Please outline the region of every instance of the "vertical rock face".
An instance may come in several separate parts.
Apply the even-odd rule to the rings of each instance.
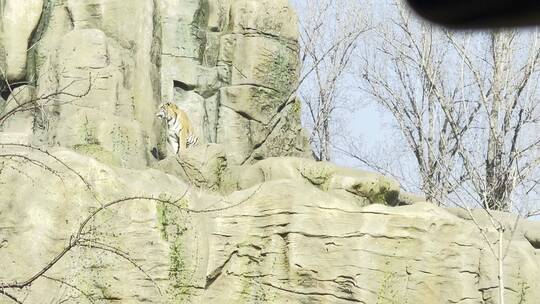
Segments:
[[[289,155],[305,155],[306,145],[299,123],[298,102],[291,96],[297,82],[298,62],[298,51],[296,18],[286,0],[272,1],[223,0],[209,1],[168,1],[161,1],[161,84],[162,100],[171,100],[188,110],[194,117],[203,141],[223,144],[226,148],[228,161],[234,164],[241,164],[270,156]]]
[[[295,16],[286,1],[245,1],[167,0],[144,1],[98,0],[87,1],[63,0],[33,1],[20,5],[8,0],[4,12],[10,16],[3,19],[3,63],[7,68],[9,80],[24,80],[37,87],[35,97],[43,115],[32,126],[34,141],[48,145],[68,147],[112,164],[130,168],[144,168],[154,161],[149,151],[155,148],[165,153],[163,126],[154,115],[159,102],[172,101],[188,112],[202,143],[218,143],[224,146],[230,164],[241,164],[272,156],[289,155],[306,156],[307,145],[300,126],[299,105],[293,94],[297,80],[298,50]]]
[[[1,20],[0,25],[0,66],[2,69],[1,77],[11,83],[24,80],[26,75],[27,51],[30,46],[29,44],[32,33],[35,29],[42,14],[43,0],[30,0],[26,1],[6,0],[2,0],[0,3]]]
[[[53,101],[49,98],[38,100],[44,107],[48,119],[35,123],[36,139],[53,146],[57,145],[71,148],[109,163],[125,167],[138,168],[146,167],[150,158],[149,147],[156,146],[159,130],[154,114],[159,98],[157,56],[154,49],[155,32],[154,5],[151,1],[83,1],[47,1],[40,25],[33,38],[37,43],[31,62],[33,67],[28,78],[34,78],[37,85],[37,97],[53,96]]]

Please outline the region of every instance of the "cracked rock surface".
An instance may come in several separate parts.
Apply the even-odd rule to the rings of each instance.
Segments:
[[[300,105],[293,93],[299,72],[296,16],[286,0],[163,0],[141,1],[109,0],[1,0],[0,64],[13,88],[1,92],[0,115],[25,103],[33,104],[31,111],[18,112],[0,125],[0,286],[26,280],[43,269],[79,235],[78,243],[29,286],[22,289],[3,289],[27,303],[405,303],[431,304],[436,303],[497,304],[498,264],[488,244],[496,247],[498,235],[482,212],[457,210],[439,208],[401,191],[398,183],[391,178],[311,160],[307,141],[300,124]],[[507,304],[537,303],[540,291],[540,228],[535,222],[517,221],[509,214],[495,214],[508,228],[503,239],[509,250],[503,264]],[[201,143],[180,156],[167,154],[163,124],[154,117],[159,102],[173,101],[189,113]],[[14,302],[0,294],[0,303]],[[81,234],[76,233],[90,216]]]
[[[391,179],[366,172],[351,173],[350,170],[299,158],[272,158],[243,168],[250,180],[227,172],[222,173],[236,188],[224,184],[221,192],[203,191],[184,179],[154,169],[136,170],[113,167],[65,148],[52,149],[50,154],[20,146],[4,146],[2,151],[34,159],[34,163],[3,162],[0,178],[2,188],[0,220],[0,282],[22,281],[41,269],[69,243],[81,222],[100,206],[114,200],[132,197],[136,199],[108,208],[93,219],[84,234],[85,243],[72,251],[27,289],[13,291],[31,303],[109,303],[113,301],[130,303],[497,303],[497,262],[469,215],[461,210],[446,210],[424,202],[401,206],[402,194]],[[537,246],[539,227],[531,222],[519,221],[512,232],[505,233],[505,243],[510,244],[504,267],[508,303],[533,303],[539,295],[535,284],[539,282],[540,258]],[[487,219],[478,212],[475,216],[491,243],[496,244],[498,235]],[[506,214],[498,214],[499,219],[514,227],[516,221]],[[137,197],[153,198],[175,203],[165,203]],[[196,157],[188,162],[196,167]],[[39,166],[45,163],[52,171]],[[318,168],[327,173],[313,172]]]
[[[16,132],[34,134],[24,139],[26,143],[67,147],[115,166],[142,169],[154,163],[153,149],[167,155],[163,127],[153,114],[160,102],[174,102],[189,113],[200,142],[223,145],[229,164],[249,164],[268,157],[283,156],[309,156],[309,148],[300,123],[299,101],[293,94],[297,84],[299,66],[296,17],[286,0],[270,1],[238,0],[232,1],[178,0],[130,1],[117,0],[91,1],[57,0],[26,1],[4,0],[3,5],[2,31],[0,47],[0,64],[7,73],[8,83],[23,83],[35,88],[34,96],[41,110],[33,123],[20,126]],[[0,108],[10,108],[2,100]],[[8,88],[2,94],[10,94]]]

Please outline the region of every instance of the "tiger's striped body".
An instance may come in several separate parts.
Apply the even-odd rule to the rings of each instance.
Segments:
[[[160,105],[156,116],[162,119],[167,123],[167,141],[175,154],[179,154],[182,151],[196,144],[199,138],[194,134],[194,130],[190,121],[186,113],[173,103],[168,102]]]

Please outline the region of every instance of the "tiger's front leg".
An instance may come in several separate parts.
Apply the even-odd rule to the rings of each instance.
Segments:
[[[179,141],[178,136],[174,135],[175,136],[169,136],[167,140],[172,151],[174,155],[177,155],[179,151]]]
[[[179,154],[180,152],[184,153],[187,148],[187,138],[188,136],[187,131],[184,127],[180,132],[179,137],[179,145],[178,149]]]

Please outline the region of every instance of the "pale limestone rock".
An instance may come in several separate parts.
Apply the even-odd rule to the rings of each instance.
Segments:
[[[393,179],[376,174],[339,167],[327,162],[321,162],[300,158],[271,158],[260,161],[253,165],[232,166],[225,170],[222,185],[222,191],[226,193],[247,189],[259,184],[280,180],[297,180],[314,186],[321,190],[343,199],[348,199],[352,203],[363,205],[378,203],[397,205],[402,204],[399,200],[400,188],[399,184]]]
[[[194,289],[188,303],[208,303],[216,301],[225,303],[496,303],[496,263],[473,221],[466,221],[430,204],[420,204],[394,208],[378,205],[363,207],[332,196],[305,183],[281,179],[244,190],[244,195],[253,195],[245,202],[240,198],[230,201],[231,208],[209,216],[215,224],[208,240],[199,238],[200,249],[208,257],[205,280],[195,281],[202,290]],[[535,249],[524,238],[522,234],[516,233],[511,244],[505,266],[507,286],[507,303],[521,303],[535,300],[539,291],[531,286],[540,279],[538,275],[540,264],[534,259]],[[205,267],[190,265],[196,274],[192,278],[200,278]],[[491,241],[497,236],[492,228],[487,230]]]
[[[208,1],[208,23],[207,27],[209,31],[216,32],[221,32],[225,30],[229,23],[231,4],[231,0],[217,0],[215,1]]]
[[[475,224],[464,215],[442,209],[424,202],[395,208],[372,202],[387,203],[388,192],[399,191],[394,181],[375,174],[339,168],[331,164],[292,158],[272,158],[247,167],[232,168],[241,178],[227,196],[206,194],[187,178],[189,186],[177,178],[157,170],[130,170],[111,167],[65,149],[53,150],[52,154],[90,182],[89,187],[74,173],[50,156],[38,151],[4,146],[2,151],[31,157],[55,169],[51,172],[31,163],[17,166],[27,174],[21,175],[11,167],[12,162],[3,160],[0,181],[18,186],[5,188],[0,199],[1,210],[0,217],[4,229],[0,230],[1,282],[7,279],[23,279],[38,270],[60,251],[85,217],[102,204],[119,198],[143,196],[178,201],[176,206],[137,200],[109,208],[92,222],[88,238],[127,252],[141,270],[119,256],[95,249],[74,250],[52,269],[47,275],[78,287],[96,303],[106,303],[113,298],[124,303],[150,302],[161,303],[386,303],[496,303],[497,268],[495,259]],[[539,281],[540,261],[527,235],[539,228],[523,220],[514,233],[505,235],[505,241],[510,245],[504,268],[507,287],[507,303],[534,303],[539,291],[532,287]],[[91,303],[76,290],[63,287],[55,281],[40,278],[28,291],[28,302],[57,302],[73,296],[74,303]],[[209,162],[224,157],[218,146],[209,146],[183,158],[193,169],[207,162],[207,169],[224,166],[208,163],[200,154],[207,153]],[[497,233],[482,216],[476,215],[489,240],[496,241]],[[511,223],[513,219],[498,213],[501,222]],[[164,170],[170,170],[171,158],[163,162]],[[220,179],[234,180],[229,171]],[[340,195],[343,190],[358,199]]]
[[[203,140],[213,143],[217,142],[217,131],[218,125],[220,104],[219,95],[215,95],[205,99],[204,104],[204,109],[205,113],[203,125],[203,136],[204,134]]]
[[[226,146],[227,160],[234,164],[240,164],[246,161],[246,155],[249,155],[253,148],[253,144],[249,140],[252,134],[252,122],[233,110],[226,107],[220,107],[218,121],[216,140],[217,142]],[[230,147],[235,147],[232,149],[228,148]]]
[[[139,199],[108,208],[90,223],[91,231],[84,237],[101,243],[104,248],[80,248],[68,254],[46,274],[53,279],[40,278],[26,290],[9,290],[28,303],[291,303],[461,303],[496,304],[497,300],[497,262],[468,212],[441,209],[403,191],[393,179],[368,172],[362,172],[308,159],[309,146],[300,124],[300,101],[292,94],[298,78],[297,18],[286,0],[166,0],[144,1],[106,0],[54,0],[29,10],[30,0],[9,9],[31,11],[14,44],[8,46],[3,35],[0,56],[21,45],[39,41],[26,56],[9,64],[23,70],[22,79],[36,84],[15,89],[24,97],[52,95],[52,99],[38,100],[39,111],[18,116],[3,124],[0,138],[0,198],[0,284],[29,277],[61,251],[84,218],[101,205],[119,198],[144,196],[167,200],[168,204]],[[507,304],[534,303],[539,298],[540,250],[540,227],[534,223],[516,220],[507,214],[495,214],[509,228],[504,236],[509,249],[504,265]],[[165,128],[155,115],[158,103],[172,100],[189,113],[201,142],[179,156],[165,155]],[[483,212],[472,212],[493,245],[498,235]],[[7,142],[39,145],[53,153],[3,144]],[[119,248],[130,260],[103,249]],[[75,172],[89,182],[87,186]]]
[[[295,86],[298,70],[298,54],[296,18],[286,1],[210,1],[207,5],[200,1],[189,1],[181,2],[169,0],[161,4],[162,23],[160,22],[162,42],[161,97],[165,100],[173,100],[177,90],[193,91],[204,98],[203,105],[207,113],[204,118],[205,128],[203,137],[207,140],[224,145],[229,163],[240,164],[278,155],[307,156],[308,146],[297,117],[287,120],[289,109],[286,105]],[[195,110],[193,116],[199,116]],[[181,4],[183,9],[177,9]]]
[[[9,182],[11,186],[3,187],[0,199],[0,221],[2,225],[0,232],[0,242],[5,241],[0,248],[0,282],[16,279],[20,280],[38,271],[62,250],[81,223],[91,212],[106,202],[131,196],[173,198],[182,197],[188,187],[176,178],[155,170],[143,170],[135,171],[110,167],[95,160],[64,149],[52,151],[53,155],[69,166],[91,183],[89,189],[77,175],[51,157],[34,150],[3,146],[2,151],[27,156],[49,166],[54,172],[43,168],[38,164],[25,163],[16,167],[26,174],[20,174],[11,167],[17,162],[1,159],[0,179],[2,183]],[[87,237],[127,252],[132,259],[143,265],[143,269],[157,284],[147,281],[148,277],[127,260],[103,250],[77,249],[69,254],[48,273],[49,277],[63,280],[98,299],[93,303],[108,303],[110,299],[118,297],[125,303],[139,303],[141,299],[161,303],[168,285],[169,244],[161,238],[157,220],[159,210],[155,202],[138,200],[112,206],[97,216],[90,224],[91,229]],[[74,297],[68,303],[90,303],[88,299],[76,290],[48,279],[42,279],[33,284],[25,303],[55,303]],[[0,303],[6,303],[4,298],[0,298]],[[119,279],[125,283],[117,284]]]
[[[9,115],[9,117],[1,127],[0,125],[0,142],[13,142],[30,144],[32,139],[34,123],[34,117],[38,111],[35,101],[35,88],[28,85],[24,85],[13,89],[6,102],[3,109],[0,109],[0,116]]]
[[[156,164],[155,168],[163,172],[179,177],[190,185],[194,187],[216,192],[220,190],[220,185],[222,181],[222,176],[227,166],[227,160],[222,146],[215,144],[205,144],[199,143],[194,147],[187,150],[182,154],[178,156],[170,156]]]
[[[30,47],[31,36],[39,21],[42,13],[43,4],[43,0],[27,0],[23,1],[13,0],[5,0],[0,3],[2,7],[0,42],[2,49],[0,60],[0,66],[6,75],[0,75],[0,77],[7,79],[10,83],[24,80],[26,76],[27,51]]]
[[[60,146],[69,147],[81,152],[96,157],[102,161],[109,161],[113,164],[125,167],[144,168],[146,164],[146,145],[141,123],[134,120],[135,116],[133,98],[122,94],[122,86],[126,80],[120,68],[122,63],[118,50],[103,31],[95,29],[76,29],[67,33],[59,44],[56,57],[51,59],[53,67],[52,71],[58,80],[57,86],[51,91],[61,91],[69,94],[60,94],[54,102],[58,104],[58,108],[54,126],[54,130],[49,130],[49,141]]]
[[[107,156],[100,158],[130,168],[143,168],[153,161],[150,151],[156,149],[165,152],[163,126],[153,115],[159,102],[170,101],[182,104],[182,94],[189,92],[194,97],[186,105],[204,143],[218,143],[224,145],[230,164],[252,163],[260,159],[284,155],[308,157],[309,146],[301,128],[299,115],[291,115],[291,108],[297,112],[299,108],[291,94],[295,88],[298,71],[298,54],[296,18],[287,1],[235,1],[169,0],[137,2],[128,2],[117,0],[99,0],[85,1],[63,0],[55,2],[46,1],[31,29],[36,28],[37,20],[41,20],[32,41],[40,41],[30,52],[28,80],[37,82],[37,96],[54,96],[41,102],[47,121],[41,122],[35,132],[34,142],[74,148],[83,152],[91,150]],[[117,142],[119,137],[118,130],[131,129],[120,145],[129,144],[133,146],[121,148]],[[94,117],[102,117],[104,122],[93,122]]]
[[[40,96],[53,94],[54,98],[43,101],[47,106],[48,123],[36,131],[36,141],[50,145],[58,145],[72,148],[105,161],[128,168],[145,168],[152,158],[151,149],[158,146],[162,127],[153,115],[160,100],[155,94],[159,89],[155,52],[153,6],[151,2],[110,1],[61,1],[49,7],[44,13],[45,26],[39,33],[42,37],[34,53],[38,92]]]
[[[494,295],[495,265],[474,224],[428,204],[391,208],[378,205],[365,206],[332,194],[331,188],[356,189],[375,194],[374,190],[393,183],[389,180],[382,182],[380,176],[341,169],[329,164],[319,164],[299,159],[276,159],[259,162],[251,168],[244,168],[246,174],[255,183],[222,199],[195,197],[189,208],[206,211],[189,215],[164,206],[158,207],[144,203],[124,206],[104,215],[106,220],[95,222],[95,232],[107,241],[130,251],[148,269],[155,280],[162,278],[161,290],[168,290],[163,297],[150,284],[131,287],[114,283],[98,289],[103,294],[129,303],[141,298],[186,303],[234,303],[241,301],[252,303],[263,301],[270,303],[298,302],[325,303],[375,303],[381,299],[419,303],[457,302],[480,303],[482,298],[491,299]],[[32,236],[34,246],[18,259],[33,259],[27,269],[37,268],[46,257],[35,258],[43,248],[51,248],[50,239],[65,239],[74,228],[72,223],[61,229],[60,221],[65,218],[81,218],[96,201],[84,191],[71,200],[74,209],[55,209],[60,197],[70,197],[70,188],[82,186],[75,176],[67,186],[59,180],[44,177],[39,183],[51,183],[52,188],[65,190],[58,193],[39,193],[46,208],[27,207],[23,204],[11,205],[7,214],[27,212],[19,215],[36,228],[14,231],[4,252],[9,258],[17,251],[12,246],[21,246],[30,242],[24,235]],[[136,172],[110,168],[67,151],[58,151],[56,155],[81,171],[86,178],[97,183],[91,187],[98,192],[97,198],[139,194],[175,196],[170,191],[180,197],[187,186],[156,171]],[[90,250],[73,256],[53,274],[96,293],[97,283],[120,273],[124,275],[120,281],[128,282],[141,280],[144,276],[111,257],[98,259]],[[514,236],[506,270],[508,286],[514,290],[537,280],[538,261],[525,258],[535,251],[519,231]],[[74,264],[99,266],[113,269],[96,273],[67,268]],[[38,191],[8,192],[6,197],[29,203],[33,198],[19,195]],[[55,288],[53,282],[41,282],[32,288],[37,291]],[[519,303],[520,295],[509,294],[508,303]],[[527,299],[534,300],[536,290],[522,295]],[[179,285],[178,289],[167,289],[169,283]],[[52,229],[45,238],[35,237]],[[61,249],[61,241],[50,254]],[[488,229],[490,237],[496,237],[495,232]],[[131,232],[127,236],[121,233],[125,229]],[[26,169],[30,173],[38,169]],[[22,183],[31,187],[36,184]]]
[[[231,6],[231,17],[232,31],[236,33],[252,33],[278,37],[281,39],[296,41],[298,37],[297,16],[290,7],[289,1],[285,0],[234,0]]]

